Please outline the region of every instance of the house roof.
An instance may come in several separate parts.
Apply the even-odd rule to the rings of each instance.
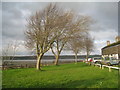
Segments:
[[[120,41],[113,43],[109,45],[102,48],[103,49],[107,48],[118,45],[120,44]]]

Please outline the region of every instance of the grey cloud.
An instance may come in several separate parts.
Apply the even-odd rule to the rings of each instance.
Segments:
[[[62,7],[63,6],[66,8],[72,8],[74,11],[86,14],[87,15],[89,15],[94,19],[103,25],[105,25],[111,28],[116,28],[116,26],[118,18],[118,3],[116,2],[111,2],[113,3],[109,2],[87,2],[75,3],[69,2],[71,3],[60,3]]]
[[[108,40],[114,41],[114,37],[117,35],[118,31],[117,32],[118,28],[118,9],[117,2],[100,2],[102,3],[96,2],[58,2],[57,4],[64,9],[71,9],[75,11],[77,13],[91,16],[96,22],[92,25],[91,29],[92,31],[91,35],[95,38],[95,42],[96,41],[102,40],[103,41],[100,46],[98,41],[98,43],[95,43],[96,47],[96,49],[95,53],[100,53],[100,48],[104,46],[107,39]],[[3,28],[2,29],[3,43],[8,41],[11,40],[24,40],[24,33],[26,21],[27,16],[29,16],[31,12],[32,15],[35,11],[37,11],[42,9],[50,2],[4,2],[2,5],[2,20],[3,18],[2,24]],[[51,54],[51,52],[48,52],[48,54]],[[63,54],[66,54],[66,52],[63,52]]]
[[[7,38],[18,39],[23,39],[24,37],[24,33],[23,32],[25,28],[24,21],[25,23],[24,17],[23,19],[21,9],[18,8],[16,4],[12,3],[3,3],[2,12],[3,10],[2,15],[3,22],[2,20],[2,25],[3,31],[2,29],[3,40]]]

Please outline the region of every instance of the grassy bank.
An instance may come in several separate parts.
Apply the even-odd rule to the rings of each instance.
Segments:
[[[118,86],[118,71],[116,70],[112,70],[112,72],[108,72],[108,69],[106,68],[103,70],[98,67],[90,66],[87,64],[81,62],[77,64],[71,63],[73,64],[65,64],[58,66],[47,66],[43,67],[43,71],[38,71],[34,68],[18,69],[4,70],[3,73],[3,88],[117,88]]]

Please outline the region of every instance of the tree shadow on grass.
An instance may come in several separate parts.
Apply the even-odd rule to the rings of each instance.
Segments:
[[[47,71],[43,69],[41,70],[40,71],[44,72],[42,71]]]
[[[36,72],[43,72],[48,71],[43,69],[41,70],[36,70]]]
[[[104,80],[106,79],[102,78],[97,78],[99,79],[95,78],[94,79],[90,78],[92,79],[82,80],[76,80],[74,81],[70,80],[66,82],[67,81],[63,81],[59,83],[53,83],[47,84],[42,86],[41,88],[91,88],[89,87],[93,86],[99,82],[103,81]],[[99,86],[98,85],[98,87],[99,87]]]

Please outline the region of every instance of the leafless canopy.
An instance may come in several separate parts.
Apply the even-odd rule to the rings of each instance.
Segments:
[[[63,34],[64,30],[63,28],[67,25],[65,23],[70,20],[69,19],[69,18],[64,18],[66,17],[68,13],[63,13],[63,11],[59,8],[55,5],[57,4],[52,4],[48,5],[43,11],[36,12],[36,14],[31,16],[28,19],[27,29],[25,33],[26,35],[26,46],[30,48],[34,48],[36,47],[39,53],[43,53],[47,52],[52,44],[56,38],[58,38],[61,34],[62,32]],[[64,19],[68,19],[66,20]],[[58,30],[59,28],[59,32]]]
[[[83,37],[82,33],[83,34],[89,31],[90,25],[92,21],[92,19],[88,16],[77,15],[75,12],[71,11],[66,11],[65,14],[67,13],[68,14],[64,16],[66,17],[63,17],[65,21],[66,22],[63,22],[65,26],[64,27],[60,29],[58,28],[57,32],[55,32],[58,36],[60,33],[60,36],[54,40],[56,41],[54,42],[52,47],[51,48],[52,51],[55,56],[56,60],[55,61],[55,65],[59,64],[58,63],[59,57],[61,52],[64,48],[64,47],[68,41],[70,43],[73,39],[73,41],[77,41],[75,40],[79,38],[80,39],[84,38]],[[68,21],[67,19],[68,17]]]
[[[86,16],[79,16],[74,13],[74,12],[67,10],[69,11],[66,11],[58,7],[57,4],[49,4],[46,8],[41,11],[36,12],[35,14],[30,16],[27,20],[27,30],[25,31],[26,39],[26,46],[31,49],[35,49],[36,50],[37,58],[37,67],[38,71],[40,69],[41,59],[45,52],[46,53],[51,47],[51,49],[55,56],[59,56],[63,48],[66,43],[67,42],[72,38],[78,34],[81,34],[81,32],[87,32],[89,27],[90,21],[90,17]],[[57,52],[56,54],[52,47],[56,48]]]
[[[38,63],[39,63],[37,66],[37,69],[40,69],[40,64],[41,59],[45,52],[47,52],[51,47],[51,46],[55,41],[57,39],[65,32],[65,27],[68,27],[68,22],[70,22],[72,15],[73,14],[68,14],[71,12],[68,12],[64,13],[64,11],[58,7],[57,6],[56,4],[49,4],[44,10],[36,12],[37,13],[31,16],[27,19],[28,23],[27,26],[27,30],[25,31],[26,39],[26,46],[31,49],[35,48],[36,50],[37,55],[38,59]]]
[[[13,61],[16,54],[19,49],[19,46],[20,42],[16,41],[9,41],[6,46],[5,45],[2,49],[2,61],[3,69],[5,65],[12,64]],[[10,60],[9,64],[7,61],[6,61],[4,60]]]
[[[90,36],[91,35],[87,33],[85,38],[84,39],[84,50],[85,50],[87,55],[86,56],[87,61],[88,59],[88,57],[92,51],[94,51],[95,46],[94,45],[94,39]]]

